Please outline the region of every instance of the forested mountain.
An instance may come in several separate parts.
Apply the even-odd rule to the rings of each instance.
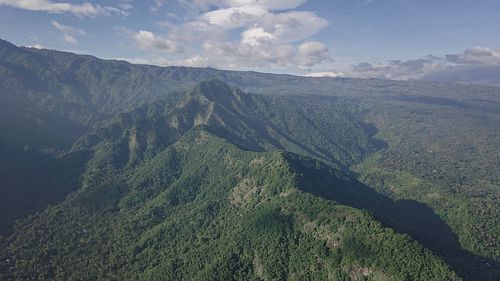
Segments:
[[[428,82],[400,82],[379,80],[314,78],[196,68],[137,65],[62,52],[18,47],[0,40],[0,200],[1,278],[8,280],[396,280],[497,280],[500,276],[500,215],[497,201],[500,191],[500,88]]]

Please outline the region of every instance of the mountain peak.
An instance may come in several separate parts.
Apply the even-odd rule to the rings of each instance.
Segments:
[[[218,79],[209,79],[211,80],[206,80],[199,83],[190,91],[190,94],[199,95],[203,96],[210,101],[215,102],[227,101],[229,99],[234,98],[234,95],[237,89],[232,87]]]
[[[231,108],[238,107],[248,99],[247,95],[237,88],[232,87],[218,79],[209,79],[201,82],[194,86],[178,104],[178,108],[184,108],[193,102],[200,105],[206,105],[210,103],[213,103],[226,108]]]

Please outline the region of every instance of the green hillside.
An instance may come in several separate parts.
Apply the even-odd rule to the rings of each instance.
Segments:
[[[9,275],[12,280],[31,278],[39,280],[251,280],[314,280],[323,279],[346,280],[361,278],[372,280],[439,280],[458,279],[445,264],[409,238],[384,227],[367,213],[307,194],[300,190],[314,187],[302,186],[296,176],[304,171],[292,168],[287,156],[279,152],[246,152],[203,130],[194,129],[188,132],[177,141],[137,168],[125,170],[120,175],[104,178],[99,185],[90,185],[73,194],[61,204],[20,222],[17,226],[7,254]],[[345,185],[348,178],[334,177],[327,180],[335,185]]]
[[[500,88],[431,82],[408,82],[367,79],[331,79],[217,70],[209,68],[161,67],[132,64],[57,51],[21,48],[0,40],[0,280],[379,280],[499,280],[500,272],[499,156]]]

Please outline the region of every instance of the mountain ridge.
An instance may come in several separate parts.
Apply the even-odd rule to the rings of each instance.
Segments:
[[[115,176],[106,176],[107,180],[96,186],[90,185],[72,195],[62,203],[22,222],[18,226],[7,257],[13,267],[11,274],[13,281],[26,276],[37,276],[42,279],[59,279],[72,280],[77,276],[126,276],[130,274],[140,279],[151,280],[160,276],[183,279],[202,278],[202,273],[208,276],[229,276],[215,268],[227,269],[227,254],[238,261],[234,269],[228,268],[230,274],[240,268],[243,280],[256,275],[262,278],[284,278],[298,279],[325,276],[325,271],[319,268],[309,273],[287,268],[286,256],[298,257],[299,252],[293,253],[302,243],[295,245],[287,233],[295,233],[310,243],[319,238],[329,245],[322,251],[334,251],[339,255],[347,257],[348,253],[338,252],[337,248],[351,247],[348,241],[366,241],[363,232],[326,232],[327,226],[337,216],[324,209],[344,210],[349,217],[343,225],[349,229],[364,221],[372,221],[370,217],[363,213],[322,201],[298,191],[294,175],[298,170],[291,169],[282,152],[246,152],[198,127],[188,132],[174,144],[170,146],[127,177]],[[171,248],[164,246],[158,248],[151,245],[169,243],[163,236],[179,241],[179,234],[167,234],[170,226],[187,235],[192,227],[172,219],[183,214],[195,215],[201,218],[193,220],[200,231],[221,233],[211,238],[191,238],[193,246],[188,252],[195,251],[223,241],[252,241],[252,249],[245,243],[239,247],[256,250],[254,254],[241,252],[232,247],[221,247],[222,255],[216,254],[215,262],[201,265],[194,259],[179,253],[180,260],[177,266],[166,249]],[[413,276],[413,280],[420,280],[413,267],[404,266],[393,259],[370,265],[363,259],[373,259],[372,254],[363,258],[355,255],[344,261],[344,268],[335,262],[326,268],[340,277],[349,275],[353,278],[360,273],[350,272],[359,265],[375,276]],[[445,265],[427,252],[420,253],[417,244],[375,224],[373,230],[383,236],[394,237],[398,243],[410,243],[408,253],[399,252],[407,259],[414,259],[417,264],[424,259],[437,262],[417,274],[430,278],[425,280],[441,280],[443,276],[459,280]],[[51,248],[51,253],[26,256],[25,243],[31,243],[30,230],[50,234],[38,242]],[[85,254],[86,264],[100,261],[100,257],[110,256],[111,260],[100,270],[85,273],[79,269],[82,261],[70,254],[83,248],[92,255]],[[148,261],[154,252],[164,257],[162,264],[172,266],[175,270],[162,267]],[[250,261],[273,259],[276,254],[277,264],[262,262],[263,274]],[[74,230],[80,232],[82,242],[73,243],[68,240]],[[112,251],[105,237],[117,245],[123,245],[124,250]],[[221,220],[231,220],[231,224],[218,228],[212,228]],[[370,249],[377,251],[396,246],[391,244],[385,244]],[[141,263],[149,269],[142,271],[129,271]],[[318,212],[323,212],[326,222],[316,221]],[[92,243],[82,241],[88,240],[98,240],[101,248],[95,248]],[[262,247],[273,250],[272,257],[261,251]],[[66,262],[74,264],[71,271],[64,271]],[[282,237],[282,242],[274,243],[272,237]],[[317,224],[317,229],[309,227],[307,222]],[[224,173],[215,173],[213,169],[224,169]],[[245,235],[246,231],[253,231],[252,237]],[[246,219],[235,222],[241,214]],[[330,259],[328,255],[320,254],[322,259]],[[212,208],[200,213],[199,208]],[[27,264],[22,261],[27,258],[31,261]],[[57,241],[67,241],[64,246]],[[205,212],[211,215],[203,219]],[[433,271],[438,267],[445,271]],[[155,169],[147,168],[151,163]],[[54,261],[58,264],[57,268],[53,267]],[[35,268],[28,264],[39,264]],[[228,239],[233,235],[237,240]],[[163,163],[160,167],[154,162]],[[45,259],[53,262],[40,262]]]
[[[42,51],[7,45],[12,55],[0,57],[0,142],[2,178],[0,201],[2,241],[16,247],[8,250],[18,264],[4,263],[3,274],[13,265],[16,278],[29,279],[23,270],[43,279],[67,279],[82,273],[90,279],[122,277],[151,280],[165,274],[176,280],[237,273],[243,279],[255,273],[257,279],[307,276],[292,268],[315,266],[312,258],[321,253],[321,263],[329,259],[333,275],[340,280],[359,279],[364,271],[376,280],[430,279],[451,272],[442,259],[464,280],[496,280],[499,275],[497,227],[496,190],[495,150],[498,146],[496,124],[500,94],[495,88],[443,84],[352,79],[317,79],[209,69],[169,68],[140,66],[55,51]],[[276,272],[262,264],[262,252],[254,256],[249,244],[239,251],[238,241],[251,241],[257,248],[274,239],[258,240],[230,229],[262,235],[257,228],[263,220],[285,243],[272,251],[283,253],[265,259],[276,266]],[[408,249],[400,261],[411,261],[412,265],[405,269],[391,267],[402,265],[394,257],[380,252],[380,243],[388,243],[388,249]],[[356,236],[336,251],[337,236],[324,234],[331,228],[345,230]],[[197,262],[196,255],[205,256],[212,251],[219,253],[216,264],[204,266]],[[368,239],[371,224],[382,230],[384,239],[373,241]],[[316,250],[308,255],[287,255],[295,250],[308,244]],[[349,220],[344,224],[335,212],[324,215],[320,208],[334,208]],[[11,228],[15,219],[20,219],[14,227],[17,238],[2,231]],[[85,262],[93,263],[93,273],[81,271]],[[155,261],[152,256],[165,257],[164,269]],[[236,214],[253,224],[242,225]],[[175,249],[175,254],[162,251],[163,247]],[[43,246],[35,246],[35,237],[43,241]],[[330,217],[340,219],[331,226],[328,222]],[[82,248],[94,255],[80,256]],[[186,273],[196,267],[201,275]],[[175,229],[184,231],[182,238],[175,235]],[[72,273],[68,271],[75,264],[82,265]],[[196,252],[191,252],[188,245],[196,245]],[[318,268],[319,279],[326,278]],[[26,207],[22,202],[36,202]],[[256,168],[267,162],[265,169]]]

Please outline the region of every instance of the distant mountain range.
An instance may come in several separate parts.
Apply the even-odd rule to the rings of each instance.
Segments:
[[[197,68],[138,65],[63,52],[18,47],[0,40],[0,236],[1,280],[497,280],[500,276],[500,212],[498,208],[500,169],[500,88],[432,82],[406,82],[369,79],[315,78]]]

